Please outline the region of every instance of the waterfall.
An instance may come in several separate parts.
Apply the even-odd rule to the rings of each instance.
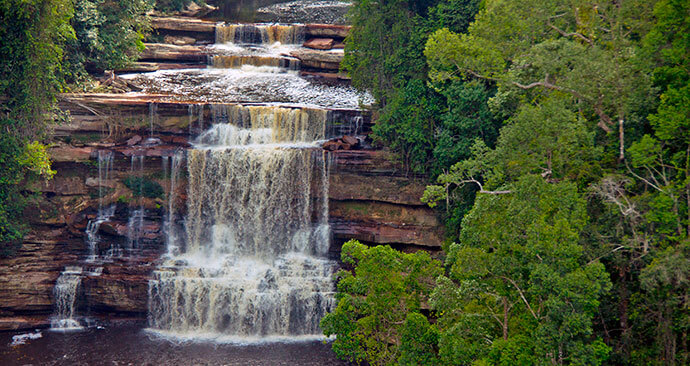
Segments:
[[[181,151],[177,151],[172,157],[170,165],[170,171],[167,204],[168,205],[164,224],[166,235],[166,244],[168,255],[171,256],[180,255],[180,250],[179,235],[177,227],[175,223],[178,215],[176,205],[178,180],[180,176],[180,168],[184,159],[184,153]],[[167,164],[168,159],[166,158],[165,163]]]
[[[81,283],[82,267],[66,267],[64,271],[59,276],[53,291],[55,299],[55,314],[51,321],[51,329],[58,330],[74,330],[82,328],[79,322],[75,317],[75,310],[77,295]]]
[[[216,44],[224,43],[247,44],[272,44],[278,42],[282,44],[300,44],[304,42],[304,34],[305,27],[301,25],[260,24],[225,24],[216,26]]]
[[[145,213],[142,197],[143,193],[143,179],[144,155],[132,155],[130,165],[130,178],[137,177],[138,187],[138,196],[139,208],[133,209],[130,205],[130,215],[128,220],[127,241],[127,249],[133,249],[138,247],[143,228],[143,224]]]
[[[154,127],[155,126],[153,125],[158,123],[158,111],[157,113],[158,105],[155,103],[151,102],[150,104],[149,102],[149,114],[150,134],[150,138],[153,138]]]
[[[300,70],[300,60],[295,58],[289,57],[262,56],[258,55],[216,55],[212,57],[211,62],[212,66],[218,68],[239,68],[244,65],[277,67],[292,70]]]
[[[87,261],[95,261],[97,255],[99,236],[98,231],[102,223],[109,220],[115,214],[115,205],[104,206],[104,194],[103,187],[108,185],[111,178],[113,166],[113,151],[98,150],[98,155],[98,210],[96,218],[91,220],[87,223],[87,227],[85,231],[88,252],[87,257]]]
[[[326,111],[272,107],[213,106],[212,116],[217,123],[198,137],[195,147],[187,153],[188,183],[184,246],[175,244],[168,251],[171,257],[155,274],[149,285],[149,325],[158,331],[184,337],[210,336],[217,337],[320,336],[319,322],[322,316],[334,306],[332,276],[335,264],[326,258],[330,237],[328,222],[328,160],[323,150],[314,142],[325,138]]]
[[[269,106],[215,105],[211,105],[211,113],[214,124],[212,128],[200,135],[198,140],[199,144],[224,145],[237,145],[264,144],[284,142],[305,142],[309,143],[326,138],[326,129],[328,118],[328,111],[321,109],[297,108],[289,108]]]

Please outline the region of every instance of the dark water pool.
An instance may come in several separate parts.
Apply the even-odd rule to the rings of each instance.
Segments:
[[[40,338],[26,340],[26,344],[12,345],[13,337],[22,333],[0,333],[0,365],[6,366],[21,365],[250,365],[347,365],[336,359],[329,345],[320,341],[286,342],[246,345],[194,342],[176,343],[156,336],[135,325],[119,325],[98,329],[89,329],[81,332],[69,333],[57,333],[42,329]]]

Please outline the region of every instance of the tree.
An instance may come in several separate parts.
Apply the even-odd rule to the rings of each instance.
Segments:
[[[435,348],[435,330],[421,313],[422,309],[434,284],[434,280],[441,272],[440,264],[423,251],[407,254],[395,250],[388,246],[367,247],[352,239],[343,245],[341,255],[342,261],[347,265],[353,267],[353,271],[342,270],[337,273],[338,283],[337,308],[322,319],[321,326],[326,336],[337,335],[332,347],[339,358],[359,363],[366,361],[370,365],[413,364],[434,364],[434,353],[428,353]]]
[[[144,48],[142,40],[149,29],[149,20],[146,14],[153,6],[153,0],[127,0],[121,1],[99,0],[76,0],[75,5],[75,15],[71,22],[77,37],[68,45],[66,62],[71,81],[79,82],[87,76],[87,71],[98,72],[120,68],[136,60],[139,54]]]
[[[62,45],[75,37],[69,21],[73,14],[71,1],[63,0],[40,1],[36,0],[2,0],[0,4],[0,44],[0,93],[5,98],[2,113],[16,122],[11,128],[11,133],[16,133],[23,138],[36,138],[44,132],[47,121],[52,118],[48,113],[53,111],[56,94],[62,90],[63,82],[61,65],[63,54]]]
[[[441,80],[463,76],[469,76],[496,81],[499,85],[499,94],[521,92],[532,98],[551,93],[567,95],[577,102],[582,114],[595,121],[604,133],[610,133],[618,128],[619,160],[625,158],[625,123],[631,107],[628,102],[634,96],[649,90],[649,83],[641,66],[635,41],[646,33],[649,22],[642,21],[651,11],[650,2],[641,0],[598,4],[577,0],[542,1],[538,0],[521,0],[515,1],[500,0],[489,2],[470,26],[467,34],[459,35],[444,28],[436,32],[428,39],[425,51],[430,67],[432,80]]]
[[[446,262],[450,276],[439,278],[431,300],[434,310],[442,314],[438,321],[440,332],[440,357],[444,364],[468,364],[482,360],[488,364],[572,364],[587,365],[602,364],[609,351],[602,341],[593,336],[592,320],[598,308],[600,296],[608,290],[610,285],[604,266],[597,261],[587,262],[578,239],[587,222],[584,202],[573,183],[547,183],[541,176],[525,175],[510,185],[511,193],[498,195],[479,195],[472,210],[465,218],[458,244],[451,245]]]

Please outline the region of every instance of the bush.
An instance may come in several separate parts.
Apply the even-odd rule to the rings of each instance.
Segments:
[[[124,179],[123,184],[129,188],[133,193],[134,197],[139,197],[143,196],[149,198],[160,198],[164,196],[164,191],[160,184],[148,178],[144,177],[131,177],[131,176]]]

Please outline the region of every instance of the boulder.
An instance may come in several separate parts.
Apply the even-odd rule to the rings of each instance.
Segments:
[[[303,46],[309,48],[323,50],[328,50],[332,49],[335,42],[332,38],[313,38],[304,43]]]
[[[356,146],[359,145],[359,141],[356,137],[346,135],[341,138],[341,139],[343,142],[352,146]]]
[[[140,142],[142,139],[142,137],[138,135],[135,135],[126,141],[127,146],[133,146]]]

